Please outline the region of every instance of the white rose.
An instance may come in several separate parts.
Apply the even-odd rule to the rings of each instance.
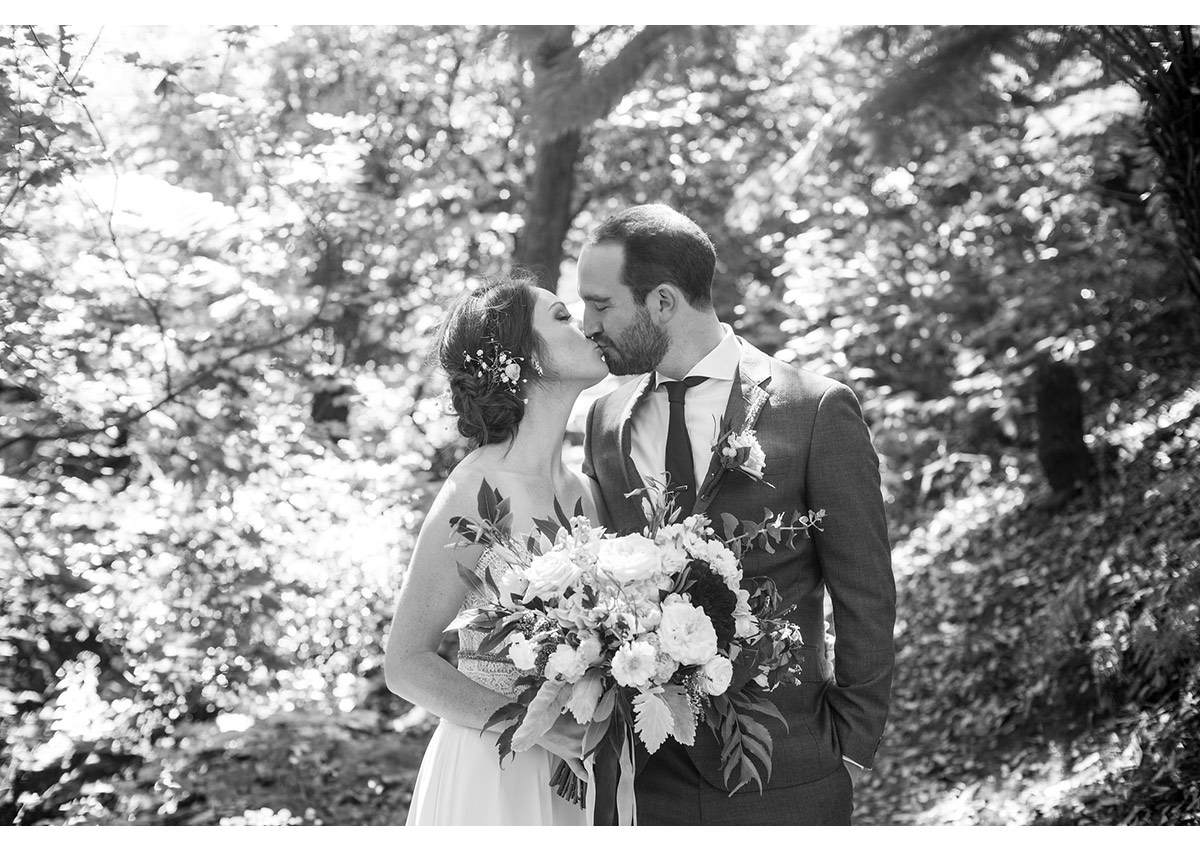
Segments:
[[[529,671],[535,668],[538,649],[536,645],[523,635],[519,634],[510,641],[508,650],[509,656],[515,666],[522,671]]]
[[[658,630],[661,648],[680,664],[687,665],[704,664],[717,653],[716,633],[710,620],[703,610],[695,607],[672,594],[663,604],[661,621]]]
[[[525,572],[525,577],[529,583],[522,600],[527,603],[536,598],[545,599],[560,595],[581,573],[579,566],[575,564],[567,553],[561,550],[552,550],[548,552],[534,557]]]
[[[552,652],[547,661],[544,675],[549,679],[560,678],[569,683],[575,683],[583,676],[588,667],[578,651],[568,645],[564,644],[559,646]]]
[[[649,578],[661,568],[660,552],[654,542],[640,535],[627,535],[622,537],[605,539],[601,542],[598,553],[600,566],[618,582],[626,583]]]
[[[622,645],[612,659],[612,674],[617,683],[622,686],[637,688],[642,688],[648,685],[657,668],[655,648],[642,640]]]
[[[731,682],[733,670],[732,662],[727,658],[721,655],[716,655],[705,663],[703,670],[705,680],[704,684],[708,695],[721,695],[727,690]]]

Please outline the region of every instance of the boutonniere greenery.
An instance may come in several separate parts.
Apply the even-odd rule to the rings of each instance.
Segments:
[[[756,481],[762,482],[765,469],[765,455],[753,429],[744,429],[736,432],[730,423],[723,423],[719,434],[712,448],[716,451],[720,465],[727,470],[739,470]]]

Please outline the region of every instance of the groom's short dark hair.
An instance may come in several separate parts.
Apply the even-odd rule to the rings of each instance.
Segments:
[[[711,306],[716,254],[712,242],[700,227],[688,217],[664,204],[650,204],[632,207],[610,217],[593,230],[586,245],[619,244],[624,248],[624,260],[621,276],[622,283],[631,290],[638,304],[643,304],[647,295],[659,284],[666,282],[676,285],[694,308]]]

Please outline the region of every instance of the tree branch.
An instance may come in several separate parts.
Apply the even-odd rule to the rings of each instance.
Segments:
[[[630,92],[649,66],[662,56],[661,45],[671,36],[686,29],[686,25],[656,25],[643,28],[623,47],[615,57],[590,76],[585,75],[581,59],[582,46],[563,45],[561,28],[519,28],[526,30],[543,30],[539,33],[529,32],[518,33],[519,38],[527,50],[532,36],[541,35],[532,59],[535,77],[531,102],[531,117],[534,130],[544,138],[552,139],[574,129],[582,129],[606,116],[624,96]]]
[[[110,428],[122,428],[145,417],[150,413],[177,399],[185,393],[216,374],[222,368],[247,355],[276,347],[305,333],[313,328],[320,322],[329,297],[329,292],[325,290],[320,304],[310,319],[302,325],[284,334],[245,347],[194,374],[190,379],[168,392],[157,402],[144,409],[129,411],[109,422],[97,427],[71,429],[54,434],[40,434],[33,432],[24,432],[0,443],[0,452],[23,440],[29,440],[34,444],[56,440],[68,440],[104,432]]]

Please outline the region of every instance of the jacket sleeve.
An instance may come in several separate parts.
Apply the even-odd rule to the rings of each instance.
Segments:
[[[843,756],[866,768],[871,769],[887,718],[895,656],[894,635],[896,592],[882,495],[879,461],[855,394],[843,384],[835,384],[822,394],[814,422],[809,451],[806,486],[809,506],[826,511],[821,531],[813,533],[814,545],[832,601],[835,638],[834,683],[825,691]]]
[[[591,404],[586,420],[583,444],[584,448],[584,457],[581,471],[587,476],[591,483],[591,490],[599,515],[601,524],[608,524],[611,516],[605,501],[594,462],[594,443],[597,439],[597,429],[599,398]]]

